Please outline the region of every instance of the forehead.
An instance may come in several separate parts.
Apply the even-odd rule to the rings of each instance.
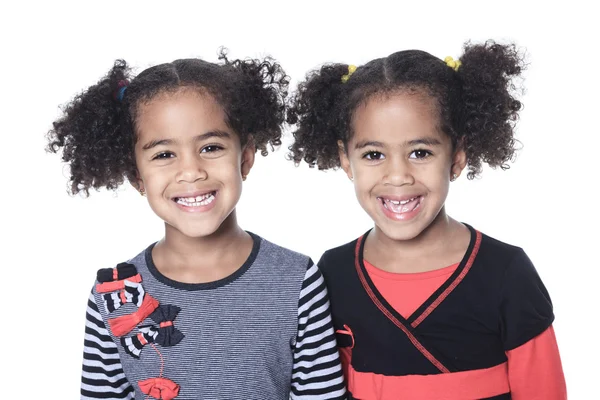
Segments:
[[[139,105],[136,120],[136,129],[138,136],[143,137],[159,135],[166,136],[198,135],[211,130],[219,130],[230,131],[226,123],[226,114],[218,102],[208,93],[192,89],[182,89],[176,92],[167,92],[159,94],[150,100]]]
[[[374,140],[385,143],[401,143],[423,137],[434,137],[441,140],[446,139],[440,128],[440,118],[438,108],[433,98],[421,92],[407,91],[388,94],[377,94],[370,98],[356,109],[352,120],[353,133],[351,141]]]

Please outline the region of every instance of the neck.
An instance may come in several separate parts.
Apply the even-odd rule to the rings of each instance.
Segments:
[[[419,257],[425,254],[434,254],[448,245],[449,238],[463,225],[447,216],[444,206],[430,225],[418,235],[412,239],[404,240],[395,240],[385,235],[382,230],[375,226],[373,232],[368,238],[377,249],[392,257],[397,257],[402,259]]]
[[[244,240],[248,240],[248,234],[238,226],[235,210],[233,211],[214,233],[201,237],[188,237],[166,223],[165,237],[158,245],[165,254],[173,258],[178,259],[180,263],[188,265],[197,265],[199,260],[219,258],[228,254],[238,247]]]

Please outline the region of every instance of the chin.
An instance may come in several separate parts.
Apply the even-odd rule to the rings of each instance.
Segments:
[[[189,238],[198,238],[207,237],[212,235],[217,232],[221,224],[213,223],[196,223],[198,224],[182,225],[172,225],[172,227],[183,235]]]
[[[378,225],[379,230],[386,236],[390,239],[396,241],[407,241],[412,240],[418,237],[422,233],[424,229],[421,229],[415,226],[402,228],[398,227],[391,228],[388,226],[384,226]]]
[[[213,235],[217,230],[217,229],[208,230],[208,229],[198,229],[194,230],[181,230],[179,231],[187,237],[196,239],[203,238]]]
[[[406,241],[414,239],[421,235],[427,228],[428,224],[421,218],[409,221],[394,221],[382,215],[377,214],[374,218],[371,216],[378,230],[391,240],[398,241]]]

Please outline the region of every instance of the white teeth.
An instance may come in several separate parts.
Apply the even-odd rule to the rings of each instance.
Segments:
[[[214,193],[208,193],[202,196],[182,198],[178,198],[176,202],[183,205],[191,207],[198,207],[207,205],[211,203],[215,199]]]
[[[419,196],[406,200],[401,201],[393,200],[386,200],[395,205],[404,205],[409,203],[410,202],[414,201]]]

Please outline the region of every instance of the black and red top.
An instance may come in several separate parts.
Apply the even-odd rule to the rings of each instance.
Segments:
[[[364,264],[363,251],[367,233],[355,241],[325,252],[319,263],[328,287],[337,337],[344,364],[348,388],[355,399],[511,399],[508,377],[507,352],[526,343],[548,329],[552,324],[554,317],[550,298],[532,263],[522,249],[500,242],[469,227],[471,239],[465,255],[452,275],[411,315],[405,318],[390,305],[374,285]]]

